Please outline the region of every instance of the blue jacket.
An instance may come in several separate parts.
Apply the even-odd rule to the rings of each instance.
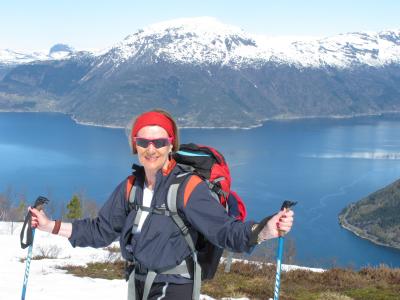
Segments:
[[[105,247],[118,238],[119,239],[122,256],[127,260],[139,262],[141,266],[153,270],[158,270],[176,266],[192,254],[180,230],[171,218],[165,215],[149,214],[143,225],[140,233],[131,234],[132,226],[137,211],[129,209],[129,204],[126,197],[127,178],[116,187],[116,188],[99,212],[98,216],[94,219],[74,220],[70,240],[73,247]],[[242,222],[228,215],[223,207],[213,198],[208,187],[204,181],[195,187],[185,206],[182,199],[184,188],[179,187],[177,208],[180,215],[190,229],[193,240],[196,241],[199,232],[215,245],[222,248],[227,248],[236,252],[249,252],[252,248],[250,242],[251,228],[254,222]],[[156,176],[156,181],[151,207],[159,207],[166,204],[168,188],[176,176],[185,172],[180,166],[174,164],[172,169],[165,173],[160,170]],[[144,177],[144,169],[135,172],[136,200],[138,204],[142,204]],[[157,275],[156,282],[165,281],[179,283],[189,282],[188,280],[178,275]]]

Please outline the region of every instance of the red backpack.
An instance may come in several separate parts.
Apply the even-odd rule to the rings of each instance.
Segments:
[[[214,192],[222,206],[226,208],[229,215],[233,216],[239,220],[244,221],[246,217],[246,209],[243,201],[235,192],[231,190],[231,177],[229,168],[223,155],[218,151],[212,147],[190,143],[191,144],[182,144],[179,151],[174,154],[174,158],[177,163],[191,168],[192,172],[200,177],[207,182],[210,190]]]

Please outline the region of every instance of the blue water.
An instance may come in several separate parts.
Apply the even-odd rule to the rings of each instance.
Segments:
[[[400,268],[400,251],[376,245],[357,237],[339,226],[337,216],[343,207],[400,178],[400,116],[387,116],[334,120],[323,119],[267,122],[263,127],[247,130],[214,129],[210,130],[190,129],[181,130],[182,143],[191,141],[215,146],[224,153],[232,171],[233,188],[246,200],[249,218],[258,220],[278,210],[283,200],[290,199],[300,202],[296,208],[296,223],[290,236],[295,240],[297,254],[296,258],[299,263],[314,266],[326,266],[333,265],[358,267],[383,263]],[[117,184],[130,173],[130,165],[137,160],[130,153],[124,130],[77,125],[68,117],[60,114],[0,113],[0,192],[10,192],[16,197],[22,194],[33,200],[38,194],[47,196],[57,205],[62,206],[77,192],[100,203],[104,202]]]

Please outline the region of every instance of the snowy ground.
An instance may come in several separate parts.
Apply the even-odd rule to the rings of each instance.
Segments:
[[[56,266],[67,265],[84,265],[89,262],[96,261],[104,261],[110,259],[110,252],[104,249],[84,248],[72,248],[67,239],[38,231],[37,230],[33,250],[33,255],[39,255],[43,251],[48,251],[51,249],[58,254],[56,259],[32,260],[30,270],[26,299],[29,300],[65,300],[94,299],[99,300],[122,299],[126,299],[127,283],[123,280],[111,280],[76,277],[56,268]],[[25,268],[25,263],[20,261],[27,256],[27,249],[22,250],[20,246],[19,235],[22,224],[13,224],[6,222],[0,222],[0,300],[7,300],[21,299],[21,294]],[[201,300],[214,300],[210,296],[202,295]],[[284,267],[291,269],[292,267]],[[247,300],[243,298],[240,300]]]

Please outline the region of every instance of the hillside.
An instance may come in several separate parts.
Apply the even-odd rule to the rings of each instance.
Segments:
[[[371,194],[357,202],[351,204],[343,210],[339,216],[340,224],[345,228],[351,231],[360,237],[368,239],[375,243],[400,249],[400,219],[399,215],[400,209],[400,179],[393,183]]]

